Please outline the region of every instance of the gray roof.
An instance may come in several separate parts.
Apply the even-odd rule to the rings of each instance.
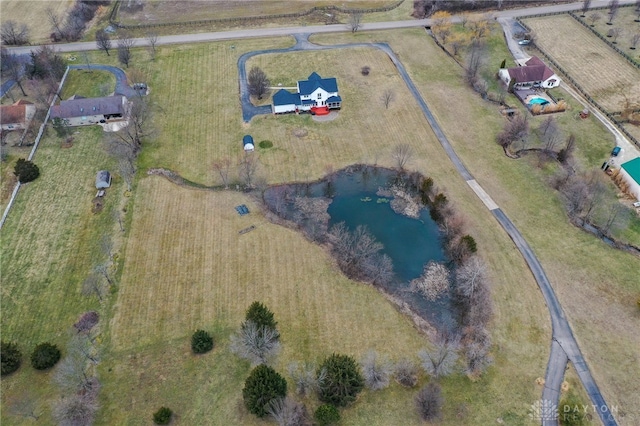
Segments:
[[[109,172],[105,170],[102,170],[97,173],[96,178],[96,188],[100,189],[103,188],[109,187],[111,183],[111,177]]]
[[[119,95],[115,96],[96,98],[85,98],[61,101],[59,105],[52,106],[51,118],[70,118],[94,115],[105,115],[120,114],[124,115],[124,107],[123,100],[124,96]]]

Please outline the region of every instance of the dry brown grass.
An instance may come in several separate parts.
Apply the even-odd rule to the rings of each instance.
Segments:
[[[621,56],[594,35],[586,28],[567,15],[555,15],[544,17],[527,19],[523,20],[537,35],[536,43],[562,67],[601,105],[609,111],[620,111],[624,106],[625,94],[633,102],[640,102],[640,70],[631,65]]]
[[[19,23],[24,23],[29,27],[30,33],[30,40],[32,44],[43,43],[49,41],[49,35],[52,33],[46,13],[46,9],[50,7],[59,15],[64,15],[74,2],[73,0],[58,0],[36,1],[10,0],[0,0],[0,8],[3,22],[7,20],[13,20]]]

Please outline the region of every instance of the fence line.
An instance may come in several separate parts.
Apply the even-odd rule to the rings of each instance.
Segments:
[[[549,62],[567,78],[572,84],[584,97],[587,101],[601,112],[628,138],[640,149],[640,142],[622,125],[623,123],[617,120],[614,116],[615,113],[610,112],[605,109],[582,88],[577,81],[573,79],[569,73],[565,70],[548,54],[539,46],[536,44],[535,46],[538,50],[545,58]],[[531,28],[523,22],[520,18],[516,18],[519,24],[523,26],[527,31],[531,31]],[[542,17],[547,15],[538,15]]]
[[[48,120],[50,116],[51,109],[60,93],[69,72],[69,68],[68,65],[58,87],[58,88],[52,99],[46,114],[44,121],[41,125],[32,149],[28,157],[28,161],[32,161],[38,147],[46,126]],[[0,229],[2,229],[11,208],[17,196],[21,183],[18,181],[13,189],[11,197],[0,220]]]
[[[335,11],[348,14],[357,13],[367,13],[384,12],[392,10],[400,6],[406,0],[399,0],[391,5],[376,8],[362,9],[355,9],[345,8],[333,5],[325,6],[315,6],[303,12],[266,15],[260,16],[237,17],[210,19],[179,22],[174,22],[150,24],[125,25],[115,20],[120,6],[120,0],[117,0],[109,17],[110,24],[116,27],[124,29],[136,29],[162,27],[180,25],[198,25],[242,21],[262,20],[284,18],[293,18],[307,16],[318,11],[322,12]]]

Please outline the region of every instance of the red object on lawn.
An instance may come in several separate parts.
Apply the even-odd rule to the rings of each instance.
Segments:
[[[329,108],[326,106],[323,106],[319,107],[312,107],[311,110],[315,115],[325,115],[329,114]]]

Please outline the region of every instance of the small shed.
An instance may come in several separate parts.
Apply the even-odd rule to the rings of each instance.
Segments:
[[[635,158],[621,165],[621,173],[624,179],[627,183],[629,188],[629,192],[634,195],[636,199],[640,201],[640,157]]]
[[[96,177],[96,181],[95,185],[97,189],[104,189],[110,187],[112,178],[109,172],[105,170],[102,170],[97,173]]]
[[[243,143],[244,151],[246,152],[250,152],[254,151],[255,147],[254,142],[252,136],[246,134],[243,138]]]

